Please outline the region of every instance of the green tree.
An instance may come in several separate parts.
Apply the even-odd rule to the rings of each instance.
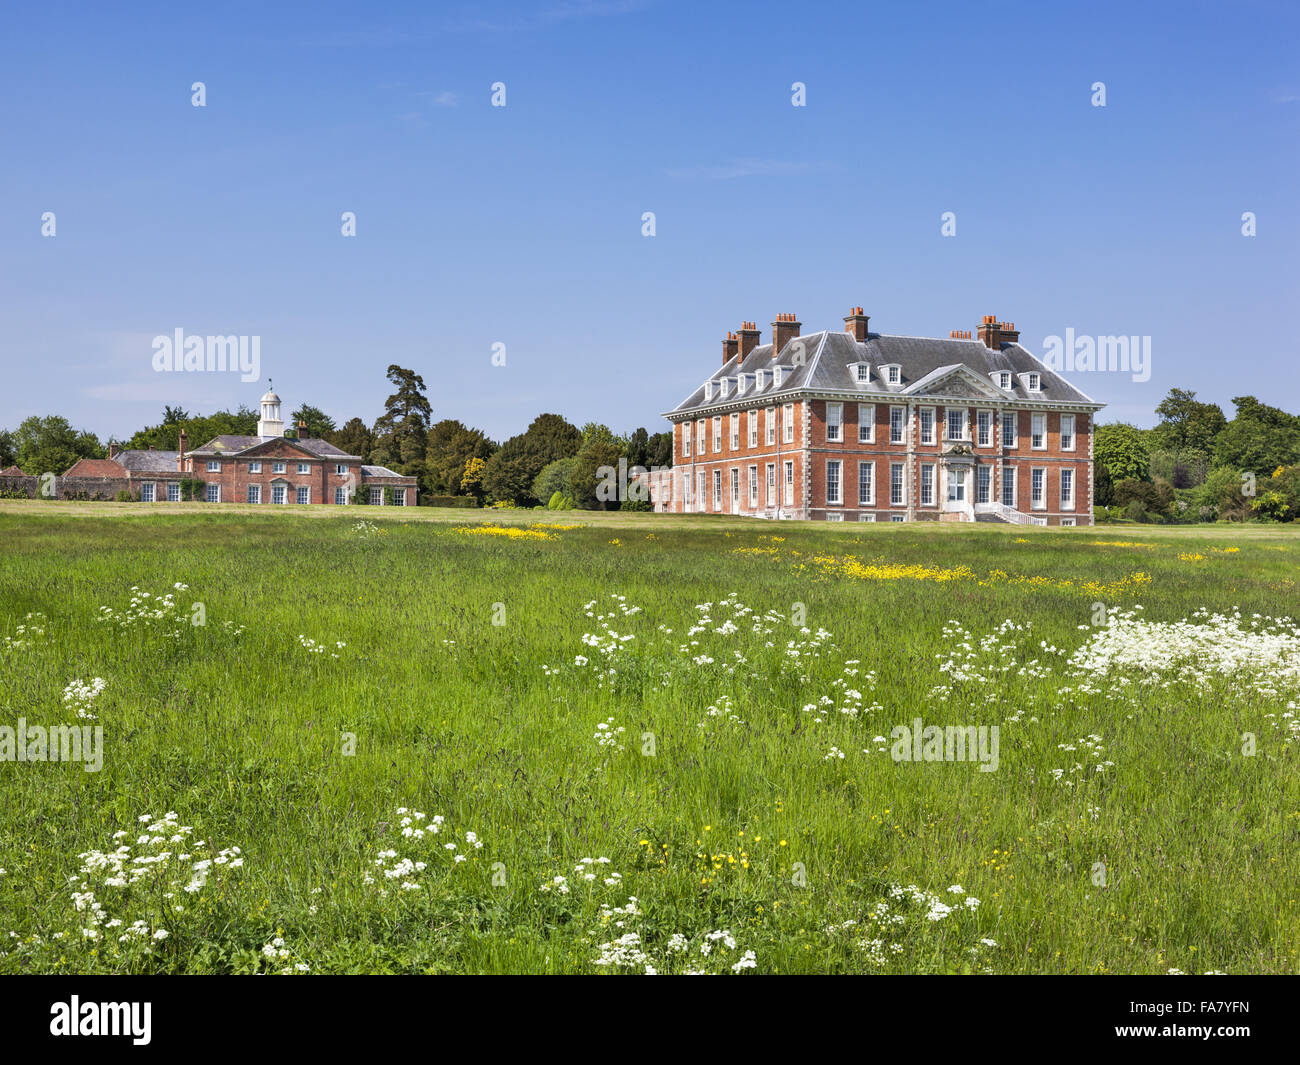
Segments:
[[[374,441],[372,454],[375,462],[395,468],[405,475],[419,476],[424,473],[428,431],[432,413],[422,377],[413,371],[391,363],[386,376],[396,389],[385,402],[385,411],[375,423],[373,430]]]
[[[467,464],[472,459],[488,460],[495,452],[498,445],[479,430],[467,427],[458,420],[446,419],[433,424],[427,435],[426,466],[429,482],[427,492],[438,494],[457,493]]]
[[[1113,482],[1118,482],[1126,479],[1149,480],[1149,454],[1142,430],[1128,423],[1112,423],[1096,427],[1094,442],[1094,457],[1106,467]]]
[[[0,468],[7,467],[16,463],[17,451],[14,436],[9,430],[0,430]]]
[[[1249,500],[1242,494],[1243,480],[1240,472],[1229,467],[1215,467],[1207,477],[1206,481],[1196,490],[1195,499],[1199,515],[1205,520],[1243,520],[1249,513]]]
[[[31,416],[23,421],[13,435],[13,447],[16,452],[17,464],[30,476],[39,476],[46,472],[63,474],[81,458],[102,458],[106,452],[94,434],[74,429],[64,417],[50,415],[45,417]]]
[[[579,508],[594,510],[617,510],[621,501],[614,492],[602,491],[611,484],[610,470],[614,471],[613,485],[621,489],[616,480],[620,458],[624,457],[620,447],[610,439],[595,435],[580,450],[573,460],[573,467],[570,473],[568,494]]]
[[[533,481],[532,494],[536,499],[549,501],[557,492],[564,496],[569,495],[569,480],[576,464],[576,456],[558,459],[547,464]]]
[[[179,446],[179,432],[183,426],[187,434],[187,444],[190,449],[198,447],[221,435],[251,436],[256,434],[258,414],[246,406],[241,406],[236,411],[222,410],[205,417],[190,415],[180,408],[164,407],[162,423],[138,431],[125,443],[127,448],[145,450],[151,447],[161,450],[177,450]]]
[[[1261,403],[1252,395],[1232,399],[1237,411],[1234,418],[1217,437],[1213,452],[1215,466],[1225,466],[1238,471],[1253,471],[1259,477],[1269,476],[1276,468],[1300,463],[1300,419],[1281,410]]]
[[[358,417],[352,417],[341,428],[329,434],[326,439],[336,447],[348,454],[360,457],[363,463],[369,463],[373,442],[372,434],[362,419]]]
[[[306,422],[306,429],[301,433],[305,439],[329,439],[330,435],[335,432],[336,428],[334,420],[320,409],[308,404],[304,404],[291,414],[292,422],[290,426],[296,430],[301,422]]]
[[[1219,405],[1197,402],[1195,392],[1174,388],[1154,409],[1161,419],[1154,432],[1161,447],[1176,452],[1196,450],[1208,455],[1212,452],[1218,435],[1227,426],[1227,420]]]
[[[581,446],[581,432],[559,415],[547,413],[537,417],[524,433],[511,438],[488,460],[484,476],[484,487],[493,499],[513,502],[522,505],[533,505],[538,502],[532,491],[533,482],[544,467],[556,459],[575,455]]]

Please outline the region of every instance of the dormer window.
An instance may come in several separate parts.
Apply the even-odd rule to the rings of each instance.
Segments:
[[[1000,371],[989,374],[994,382],[1000,389],[1008,391],[1011,389],[1011,373],[1006,371]]]
[[[898,364],[888,364],[882,367],[885,374],[885,379],[888,384],[893,385],[897,385],[901,383],[901,366]]]
[[[737,394],[743,394],[748,390],[751,374],[740,374],[737,378]]]
[[[720,398],[726,398],[730,392],[731,378],[723,378],[719,380],[720,392]]]
[[[704,398],[706,402],[712,400],[714,391],[714,382],[711,380],[704,383]]]
[[[1040,379],[1040,374],[1037,372],[1028,372],[1025,376],[1025,387],[1027,391],[1035,392],[1040,391],[1041,384]]]
[[[785,375],[785,367],[777,365],[773,370],[773,379],[774,387],[778,387],[782,385]]]
[[[865,384],[870,382],[870,363],[860,362],[851,365],[853,373],[853,378],[856,384]]]
[[[767,385],[767,371],[763,370],[760,370],[755,372],[755,390],[760,391]]]

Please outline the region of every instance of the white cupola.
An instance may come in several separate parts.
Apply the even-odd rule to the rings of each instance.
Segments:
[[[284,423],[281,417],[280,397],[269,387],[267,393],[260,400],[261,413],[258,428],[258,435],[264,439],[269,438],[278,438],[284,436]],[[268,378],[268,386],[272,382]]]

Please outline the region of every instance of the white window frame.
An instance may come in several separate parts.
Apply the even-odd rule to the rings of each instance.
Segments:
[[[348,505],[348,489],[344,486],[336,486],[334,490],[334,505]]]
[[[739,509],[740,493],[739,467],[731,467],[729,480],[730,488],[730,502],[733,510]]]
[[[931,406],[918,407],[919,445],[933,445],[935,441],[935,426],[936,408]]]
[[[827,442],[843,442],[843,403],[837,402],[826,402],[826,420],[825,425]]]
[[[1061,451],[1075,452],[1076,428],[1076,417],[1072,414],[1060,414],[1060,445]]]
[[[1006,449],[1018,449],[1018,411],[1004,412],[1001,417],[1001,425],[1002,447]]]
[[[793,461],[785,461],[783,475],[783,506],[794,506],[794,465]]]
[[[370,505],[385,505],[383,490],[383,486],[373,485],[369,487],[368,499],[369,498]]]
[[[296,486],[294,499],[296,504],[302,505],[311,503],[311,492],[309,486]],[[306,499],[302,498],[304,491],[306,494]]]
[[[1041,391],[1041,377],[1039,373],[1031,371],[1025,374],[1025,385],[1026,391],[1033,392],[1037,392]]]
[[[769,407],[764,410],[765,428],[765,441],[768,446],[774,445],[776,441],[776,407]]]
[[[902,406],[890,406],[890,444],[902,444],[906,442],[906,408]]]
[[[774,506],[776,501],[777,488],[776,481],[776,465],[773,461],[766,464],[765,473],[765,505],[769,507]]]
[[[306,462],[299,462],[297,465],[297,473],[301,475],[304,474],[309,474],[311,470],[310,464]]]
[[[826,462],[826,501],[828,506],[843,506],[843,464],[841,459],[831,459]]]
[[[247,486],[246,499],[249,504],[260,504],[262,500],[261,484],[251,484]]]
[[[1013,466],[1004,466],[1001,471],[999,499],[1002,505],[1015,509],[1017,505],[1017,468]]]
[[[920,466],[919,506],[933,506],[935,502],[935,489],[934,482],[936,470],[935,464],[925,463]]]
[[[870,382],[870,363],[861,362],[854,364],[854,375],[855,383],[860,384],[866,384]]]
[[[976,432],[977,436],[976,447],[992,447],[992,411],[985,409],[977,410],[976,421]]]
[[[349,470],[348,466],[345,464],[335,464],[335,475],[346,475]]]
[[[1031,484],[1031,510],[1046,510],[1047,470],[1043,467],[1032,467],[1030,480]]]
[[[976,467],[975,503],[988,504],[993,498],[992,481],[992,468],[987,465],[981,465]]]
[[[885,372],[885,379],[887,384],[896,385],[901,383],[901,364],[888,364],[882,367]]]
[[[1077,523],[1076,518],[1072,517],[1062,517],[1059,524],[1063,527],[1076,527]]]
[[[274,461],[272,464],[272,474],[282,474],[286,472],[286,463],[283,461]]]
[[[875,465],[874,461],[858,461],[858,498],[859,506],[875,506],[875,480],[874,473]]]
[[[707,511],[708,501],[708,495],[707,470],[698,470],[696,477],[696,508],[698,512],[703,513]]]
[[[714,468],[712,472],[713,500],[713,508],[715,512],[722,512],[723,507],[722,484],[722,474],[720,468]]]
[[[221,503],[221,485],[209,483],[205,487],[205,501],[217,503]]]
[[[699,419],[697,423],[696,450],[698,455],[703,455],[707,453],[706,423],[704,419]]]
[[[946,440],[966,441],[967,437],[968,421],[968,412],[965,408],[955,407],[946,407],[945,412],[945,418],[944,431]],[[952,433],[954,417],[960,419],[957,435]]]
[[[712,423],[712,449],[715,454],[722,452],[722,416],[713,416]]]
[[[858,516],[858,522],[865,522],[874,523],[876,520],[876,515],[873,513],[860,513]]]
[[[825,516],[825,520],[829,521],[842,522],[844,519],[844,515],[843,511],[829,511]]]
[[[260,474],[262,471],[262,464],[260,460],[253,460],[249,462],[249,467],[248,472],[251,474]]]
[[[757,508],[759,501],[759,492],[758,467],[755,463],[748,466],[748,496],[750,509]]]
[[[952,467],[949,471],[948,483],[945,490],[947,500],[956,503],[967,503],[967,486],[964,469]]]
[[[167,483],[167,492],[166,497],[168,502],[177,502],[181,501],[180,483],[175,481],[171,481]]]
[[[1047,450],[1047,418],[1045,413],[1031,413],[1031,450]]]
[[[1075,507],[1075,497],[1074,492],[1075,470],[1071,467],[1064,467],[1059,471],[1060,501],[1060,510],[1065,511],[1073,511]]]
[[[892,523],[901,523],[905,522],[906,518],[905,514],[899,513],[894,513],[889,516]]]
[[[157,502],[157,487],[155,483],[142,483],[141,488],[141,494],[140,498],[142,502]]]
[[[206,467],[207,472],[221,472],[221,462],[218,460],[207,460]]]
[[[859,403],[858,408],[858,443],[875,443],[875,403]]]
[[[740,416],[739,412],[733,412],[729,418],[729,443],[730,449],[732,452],[739,450],[740,430]]]
[[[782,430],[784,443],[794,443],[794,404],[784,404],[782,410]]]
[[[682,423],[682,447],[683,457],[690,458],[692,453],[692,438],[694,430],[692,423]]]
[[[758,447],[758,411],[755,409],[747,412],[748,448],[752,449]]]
[[[287,505],[288,501],[288,489],[286,484],[271,485],[271,503],[277,505]]]
[[[904,463],[894,462],[890,464],[890,507],[901,507],[907,505],[906,467]]]

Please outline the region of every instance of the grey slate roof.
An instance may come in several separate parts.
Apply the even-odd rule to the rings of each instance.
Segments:
[[[370,465],[363,465],[361,468],[363,478],[368,477],[387,477],[400,478],[404,476],[384,466]]]
[[[189,453],[201,456],[230,455],[252,448],[269,441],[282,438],[240,435],[221,435],[193,450]],[[327,441],[317,438],[283,438],[287,442],[297,446],[318,458],[359,460],[359,456],[348,454]]]
[[[115,455],[115,460],[127,470],[135,472],[178,472],[179,451],[124,450]]]
[[[802,336],[787,343],[778,359],[772,359],[772,343],[757,346],[742,360],[738,355],[716,369],[709,379],[714,381],[781,365],[787,369],[781,386],[775,388],[769,375],[767,387],[757,392],[752,385],[742,396],[733,391],[723,400],[715,386],[712,400],[705,401],[704,381],[682,403],[665,415],[670,418],[696,409],[788,400],[803,392],[839,391],[880,399],[896,395],[907,397],[925,395],[924,388],[960,367],[965,367],[993,388],[989,374],[1006,369],[1014,374],[1012,390],[997,393],[1030,404],[1077,404],[1101,406],[1050,369],[1019,343],[1006,343],[996,353],[978,339],[938,339],[872,334],[862,343],[845,331],[825,331]],[[851,365],[862,361],[871,365],[870,383],[857,384]],[[1031,371],[1040,373],[1040,392],[1029,393],[1018,375]],[[901,377],[899,385],[887,385],[881,367],[898,363]],[[801,366],[794,364],[800,343],[805,356]],[[982,395],[971,382],[971,399]]]

